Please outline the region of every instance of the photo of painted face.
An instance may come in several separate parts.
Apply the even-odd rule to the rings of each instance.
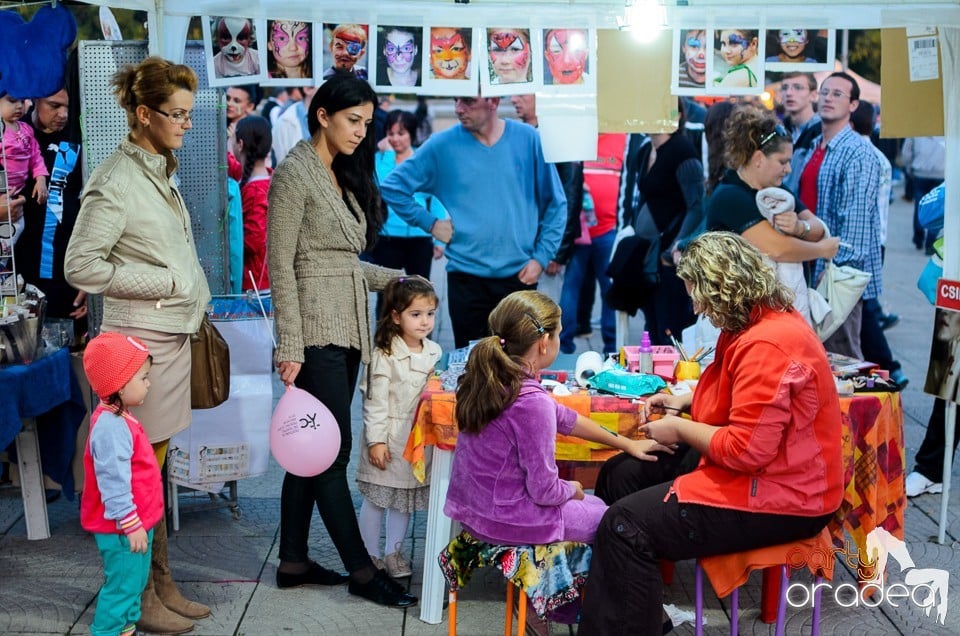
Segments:
[[[588,31],[584,29],[545,29],[543,34],[545,66],[544,73],[544,85],[569,85],[582,84],[588,69],[589,48],[588,43]]]
[[[498,28],[488,28],[487,32],[488,46],[488,70],[491,85],[523,83],[532,82],[530,34],[529,29]]]
[[[950,310],[938,307],[935,313],[935,321],[931,346],[930,360],[924,388],[925,392],[933,394],[950,401],[957,401],[960,397],[958,393],[958,384],[960,384],[960,311]]]
[[[304,79],[313,77],[312,60],[312,23],[293,20],[269,20],[266,27],[268,35],[268,47],[269,53],[267,67],[268,78]]]
[[[678,83],[679,87],[694,88],[704,88],[706,79],[707,50],[707,33],[705,29],[690,29],[680,31],[681,38],[679,50]]]
[[[325,24],[324,29],[326,45],[324,59],[325,71],[322,78],[327,79],[338,72],[349,72],[361,79],[367,79],[366,49],[368,38],[368,25],[351,23],[349,24]]]
[[[430,64],[431,78],[439,80],[461,80],[470,79],[469,74],[470,59],[472,42],[472,33],[471,28],[432,27],[430,31]]]
[[[215,78],[226,78],[256,75],[260,75],[260,64],[256,47],[256,33],[252,20],[244,18],[215,17],[210,20],[210,40],[212,44],[213,67]]]
[[[758,49],[758,31],[745,29],[722,29],[717,32],[718,36],[715,42],[715,61],[713,82],[714,86],[720,86],[730,88],[758,87],[760,83],[759,77],[762,70],[759,66]]]
[[[377,68],[377,85],[384,86],[409,87],[421,85],[421,67],[420,44],[422,40],[422,27],[392,26],[378,26],[377,31],[378,61]]]
[[[768,31],[767,51],[777,53],[766,58],[766,63],[781,63],[792,64],[817,63],[816,59],[807,50],[812,48],[812,37],[813,33],[805,29],[780,29]]]

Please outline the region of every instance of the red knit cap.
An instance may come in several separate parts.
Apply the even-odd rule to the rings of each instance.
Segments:
[[[150,355],[147,347],[137,338],[113,332],[105,332],[90,341],[85,350],[83,358],[84,371],[94,392],[102,399],[106,399],[120,390],[131,380]]]

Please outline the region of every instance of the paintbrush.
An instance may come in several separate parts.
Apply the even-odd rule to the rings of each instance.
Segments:
[[[684,361],[690,360],[689,359],[683,347],[673,335],[670,328],[665,329],[665,333],[670,339]]]
[[[697,356],[695,356],[694,361],[698,363],[706,357],[711,354],[715,351],[715,347],[709,347]]]

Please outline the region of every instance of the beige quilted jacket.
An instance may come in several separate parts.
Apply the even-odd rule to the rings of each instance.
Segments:
[[[167,333],[196,333],[210,297],[210,291],[196,253],[189,214],[173,179],[177,164],[173,156],[150,153],[125,139],[113,154],[95,169],[85,186],[78,218],[67,248],[64,267],[67,281],[77,289],[104,296],[104,326],[137,327]]]

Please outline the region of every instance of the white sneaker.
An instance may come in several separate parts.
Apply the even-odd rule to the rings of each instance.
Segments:
[[[391,578],[406,578],[412,576],[412,570],[409,562],[405,560],[401,552],[398,551],[385,556],[384,560],[387,572]]]
[[[369,555],[372,562],[375,568],[379,570],[384,570],[386,566],[383,560],[373,555]]]
[[[942,492],[942,483],[936,483],[932,481],[919,472],[914,471],[907,475],[905,482],[905,492],[908,497],[915,497],[924,494],[936,494]]]

